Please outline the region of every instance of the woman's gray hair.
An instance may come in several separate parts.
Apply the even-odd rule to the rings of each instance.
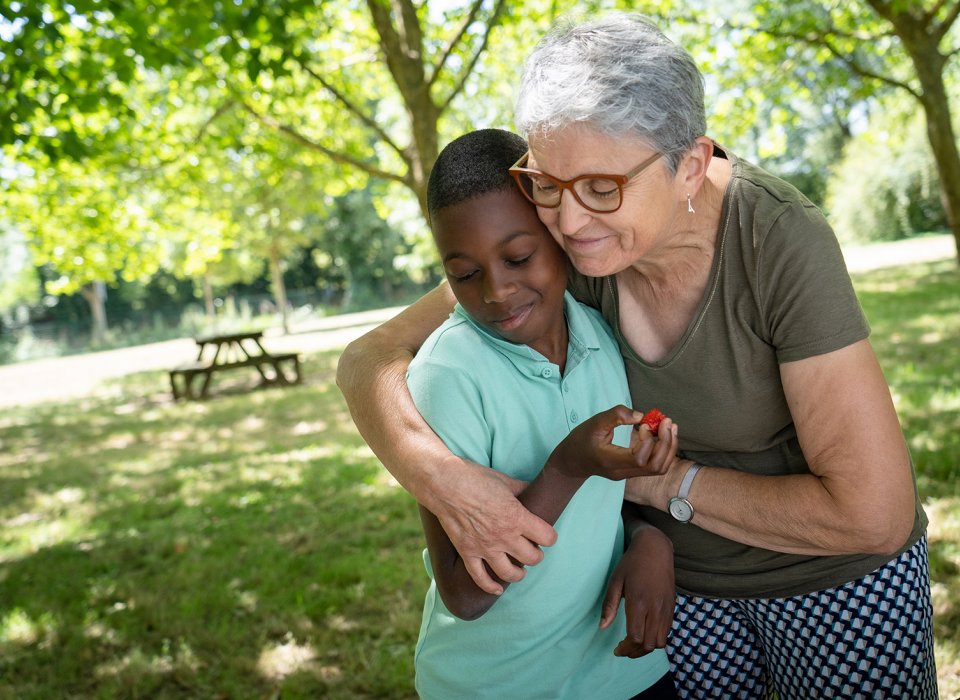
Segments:
[[[526,61],[516,106],[515,121],[518,129],[524,136],[543,135],[573,124],[583,124],[607,136],[637,138],[664,154],[671,170],[675,172],[681,158],[706,131],[703,77],[692,58],[685,50],[670,40],[647,19],[637,14],[613,13],[597,20],[575,25],[567,20],[553,28],[541,41]]]

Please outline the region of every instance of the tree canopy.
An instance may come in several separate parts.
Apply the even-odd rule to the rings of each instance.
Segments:
[[[51,270],[48,293],[69,293],[117,279],[145,279],[159,269],[196,280],[203,289],[260,274],[269,274],[275,294],[282,299],[284,259],[299,250],[328,246],[323,260],[352,259],[345,236],[363,234],[349,222],[335,236],[320,222],[357,215],[358,201],[377,206],[378,220],[397,218],[403,198],[414,201],[422,216],[409,245],[424,235],[425,185],[439,148],[469,127],[510,126],[513,91],[524,55],[558,15],[574,10],[585,15],[618,2],[471,0],[445,3],[408,0],[122,0],[20,0],[0,8],[0,217],[24,235],[36,263]],[[872,111],[887,109],[892,91],[908,96],[921,112],[945,217],[960,245],[960,166],[950,97],[955,86],[959,0],[860,0],[843,4],[804,0],[787,4],[753,0],[715,0],[704,2],[629,3],[650,15],[692,52],[708,77],[711,134],[826,197],[828,171]],[[366,224],[389,240],[395,236],[370,220]]]

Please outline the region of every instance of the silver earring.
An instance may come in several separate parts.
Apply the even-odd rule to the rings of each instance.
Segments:
[[[695,209],[694,208],[693,209],[691,196],[688,192],[687,196],[688,210],[687,208],[688,213],[695,213]]]

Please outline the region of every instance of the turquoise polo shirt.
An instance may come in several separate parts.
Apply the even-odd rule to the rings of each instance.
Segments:
[[[437,590],[426,549],[423,558],[432,581],[425,598],[422,623],[415,654],[416,690],[423,699],[478,698],[587,698],[625,700],[647,688],[666,673],[669,665],[662,649],[636,660],[613,656],[613,650],[626,633],[623,605],[613,626],[603,631],[598,627],[607,581],[624,549],[621,513],[624,483],[591,476],[577,492],[555,525],[558,543],[544,550],[544,562],[528,569],[524,581],[511,585],[484,616],[468,623],[448,612]],[[611,332],[598,313],[566,295],[564,308],[570,334],[565,374],[534,349],[503,340],[475,323],[458,304],[450,318],[430,336],[408,369],[407,381],[416,405],[428,423],[456,455],[523,480],[533,480],[556,445],[580,422],[617,404],[631,405],[622,359]],[[616,430],[615,443],[629,445],[629,425]]]

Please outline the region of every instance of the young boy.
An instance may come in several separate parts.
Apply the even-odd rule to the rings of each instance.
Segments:
[[[616,478],[661,472],[676,455],[676,429],[665,420],[655,441],[646,429],[630,430],[643,416],[626,408],[630,400],[622,361],[611,332],[598,314],[566,294],[566,258],[509,176],[508,169],[527,150],[522,137],[489,128],[468,134],[450,143],[438,157],[428,184],[428,206],[434,238],[450,286],[459,303],[450,318],[428,339],[409,368],[408,385],[421,414],[455,454],[529,483],[519,497],[527,508],[555,526],[559,538],[540,563],[497,598],[476,587],[436,517],[420,507],[427,543],[424,562],[433,581],[427,594],[416,655],[416,689],[422,698],[589,698],[619,700],[675,697],[664,651],[630,651],[630,636],[656,627],[662,640],[671,620],[632,620],[629,637],[621,597],[631,606],[645,582],[673,601],[672,577],[644,582],[645,563],[625,552],[621,512],[624,484]],[[672,573],[672,551],[666,546],[657,568]]]

